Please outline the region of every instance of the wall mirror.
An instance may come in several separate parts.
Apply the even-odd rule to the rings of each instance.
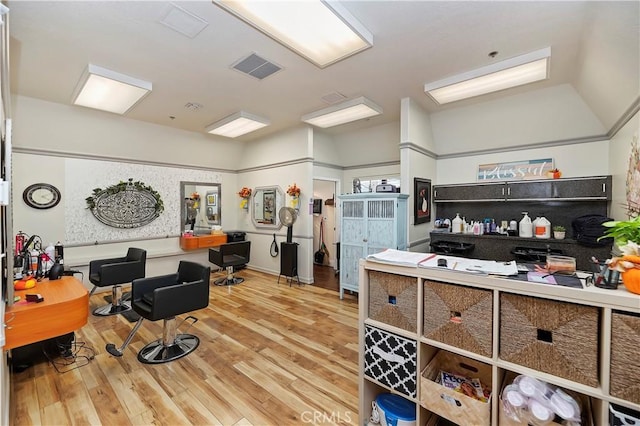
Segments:
[[[257,187],[252,195],[252,203],[251,207],[252,221],[256,227],[279,229],[281,225],[278,215],[279,209],[284,206],[284,193],[279,186],[271,186],[267,187]]]
[[[196,235],[201,234],[210,234],[212,226],[221,225],[221,208],[220,204],[221,196],[221,184],[202,182],[187,182],[183,181],[181,184],[181,198],[182,202],[181,215],[181,232],[192,230]]]

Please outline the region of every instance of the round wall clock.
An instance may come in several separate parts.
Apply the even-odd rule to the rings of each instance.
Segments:
[[[38,209],[48,209],[57,205],[61,199],[61,193],[55,186],[45,183],[37,183],[29,186],[23,191],[23,200],[30,207]]]

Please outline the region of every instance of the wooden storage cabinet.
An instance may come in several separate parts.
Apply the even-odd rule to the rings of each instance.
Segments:
[[[359,412],[360,424],[365,424],[371,413],[371,403],[381,392],[397,393],[416,404],[417,425],[435,424],[437,418],[442,417],[461,425],[511,425],[507,419],[500,420],[500,390],[518,374],[526,374],[567,390],[580,398],[586,418],[593,418],[592,425],[607,425],[609,420],[609,405],[613,403],[640,411],[640,363],[637,350],[640,344],[640,298],[621,287],[617,290],[605,290],[594,287],[579,289],[461,273],[446,270],[396,266],[361,260],[359,264],[360,294],[359,338],[361,375]],[[493,392],[488,402],[470,401],[461,394],[449,392],[433,380],[440,370],[456,370],[461,363],[479,371],[467,376],[479,378]],[[412,295],[411,285],[415,286],[416,302],[399,301],[397,294]],[[415,309],[415,328],[402,325],[413,315]],[[406,361],[410,367],[404,367],[402,374],[391,372]],[[399,382],[415,385],[415,392],[402,388]],[[463,328],[475,325],[472,332]],[[395,282],[399,290],[390,287]]]
[[[343,298],[344,290],[358,292],[359,260],[370,254],[389,248],[405,250],[407,245],[407,205],[408,195],[393,193],[367,193],[365,194],[352,194],[337,196],[341,204],[340,231],[341,238],[340,245],[340,298]]]

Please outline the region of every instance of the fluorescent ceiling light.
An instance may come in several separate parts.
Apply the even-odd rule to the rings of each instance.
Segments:
[[[233,138],[243,135],[264,127],[270,124],[269,120],[263,118],[243,111],[239,111],[219,121],[208,126],[205,130],[209,133],[223,136]]]
[[[549,75],[549,65],[551,49],[547,47],[530,53],[509,59],[467,72],[431,83],[425,84],[424,91],[439,104],[443,104],[502,90],[542,80],[547,79]]]
[[[258,1],[212,0],[218,5],[321,68],[325,67],[368,48],[373,45],[373,37],[369,31],[338,3],[316,0],[294,1]]]
[[[370,100],[364,97],[361,97],[341,103],[326,108],[306,115],[301,118],[302,121],[315,126],[323,128],[327,128],[354,121],[382,114],[382,108]]]
[[[95,65],[89,64],[87,68],[84,72],[76,89],[73,104],[120,114],[124,114],[128,111],[152,90],[152,83],[112,71]]]

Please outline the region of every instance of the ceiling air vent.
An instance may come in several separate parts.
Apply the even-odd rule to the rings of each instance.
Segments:
[[[262,58],[254,53],[253,53],[248,56],[241,59],[232,65],[232,68],[236,70],[261,80],[281,70],[282,68]]]

